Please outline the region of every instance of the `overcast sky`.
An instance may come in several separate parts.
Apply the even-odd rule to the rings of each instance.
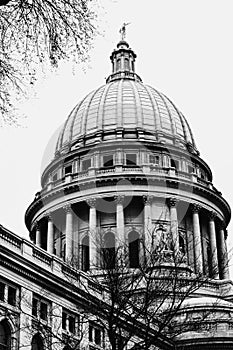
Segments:
[[[0,178],[1,200],[0,223],[20,235],[29,237],[24,224],[24,214],[27,207],[33,199],[35,194],[40,188],[40,180],[43,158],[47,159],[50,148],[46,147],[52,136],[65,120],[71,110],[87,93],[105,83],[105,79],[111,71],[109,56],[119,40],[119,29],[123,22],[131,22],[127,29],[127,40],[137,55],[136,70],[144,82],[154,87],[169,97],[186,117],[192,129],[196,143],[202,157],[212,169],[214,185],[222,192],[225,199],[233,206],[232,176],[233,172],[233,136],[232,132],[233,106],[232,90],[233,74],[232,64],[233,60],[232,43],[233,24],[232,17],[232,0],[109,0],[101,0],[102,7],[99,11],[101,16],[100,30],[105,32],[94,41],[94,47],[90,54],[90,62],[86,64],[85,72],[78,67],[75,76],[69,64],[64,64],[57,72],[38,82],[35,86],[36,97],[20,104],[21,111],[27,115],[27,119],[23,120],[21,128],[0,128],[1,169]],[[228,226],[230,244],[232,247],[232,223]]]

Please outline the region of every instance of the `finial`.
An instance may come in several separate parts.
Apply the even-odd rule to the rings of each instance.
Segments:
[[[126,36],[126,26],[127,26],[131,23],[123,23],[123,24],[119,31],[121,35],[121,40],[124,41]]]

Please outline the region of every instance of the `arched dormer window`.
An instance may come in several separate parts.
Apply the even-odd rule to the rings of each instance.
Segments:
[[[84,271],[88,271],[90,267],[90,263],[89,258],[90,260],[89,247],[89,238],[86,234],[82,240],[81,244],[81,248],[82,266],[82,270]]]
[[[103,240],[102,255],[102,265],[104,269],[113,269],[115,266],[115,237],[113,233],[111,232],[107,232],[104,236]]]
[[[135,231],[131,231],[128,236],[129,248],[129,267],[131,268],[135,268],[139,267],[139,234]]]
[[[11,344],[10,346],[11,340],[11,333],[10,328],[7,321],[5,320],[1,322],[0,323],[0,349],[3,350],[10,350],[11,348]]]
[[[40,333],[39,335],[38,333],[34,335],[32,339],[31,346],[31,350],[43,350],[44,348],[42,337],[41,338]]]

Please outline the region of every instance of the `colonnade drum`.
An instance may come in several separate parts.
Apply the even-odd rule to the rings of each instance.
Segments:
[[[153,250],[153,254],[160,253],[159,263],[173,263],[174,252],[180,257],[180,261],[197,273],[202,273],[213,278],[228,279],[228,260],[226,242],[227,235],[223,222],[219,220],[215,212],[206,210],[198,204],[185,202],[173,197],[163,198],[157,198],[151,195],[137,196],[133,197],[121,195],[120,196],[100,198],[91,198],[86,201],[73,204],[68,204],[46,216],[37,223],[32,231],[31,237],[37,245],[51,253],[56,255],[67,261],[73,260],[80,269],[86,271],[92,268],[101,268],[103,263],[101,259],[101,249],[111,250],[114,254],[119,247],[127,247],[129,255],[129,267],[137,267],[144,254],[144,249]]]
[[[145,84],[135,71],[135,63],[136,55],[126,41],[120,41],[111,56],[112,72],[105,84],[87,95],[73,110],[65,122],[56,142],[54,157],[44,171],[41,180],[42,189],[37,194],[26,212],[25,220],[32,240],[40,247],[66,261],[75,261],[79,269],[87,271],[104,268],[102,259],[105,251],[113,255],[119,247],[125,246],[128,256],[127,264],[131,268],[137,268],[143,258],[145,249],[155,256],[159,255],[158,265],[172,264],[172,256],[179,258],[183,266],[195,273],[222,279],[228,278],[227,255],[227,228],[230,218],[230,207],[220,192],[213,186],[211,170],[201,157],[197,149],[191,129],[185,117],[165,95]]]

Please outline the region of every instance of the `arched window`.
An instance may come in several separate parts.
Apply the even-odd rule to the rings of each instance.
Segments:
[[[117,71],[120,71],[121,69],[121,59],[117,59]]]
[[[129,70],[129,59],[125,58],[125,70]]]
[[[131,231],[128,236],[129,248],[129,267],[134,268],[140,267],[139,266],[139,234],[135,231]]]
[[[42,350],[44,349],[43,342],[42,337],[41,339],[40,333],[39,335],[38,333],[34,335],[32,339],[31,345],[31,349],[34,350]]]
[[[90,260],[89,247],[89,238],[86,234],[82,240],[81,244],[81,248],[82,266],[82,270],[84,271],[88,271],[90,267],[90,263],[89,258]]]
[[[3,350],[8,350],[12,347],[10,345],[11,333],[10,328],[7,322],[5,320],[0,323],[0,349]]]
[[[113,233],[111,232],[107,232],[104,236],[103,242],[102,255],[102,262],[103,268],[108,269],[113,269],[115,266],[115,237]]]

